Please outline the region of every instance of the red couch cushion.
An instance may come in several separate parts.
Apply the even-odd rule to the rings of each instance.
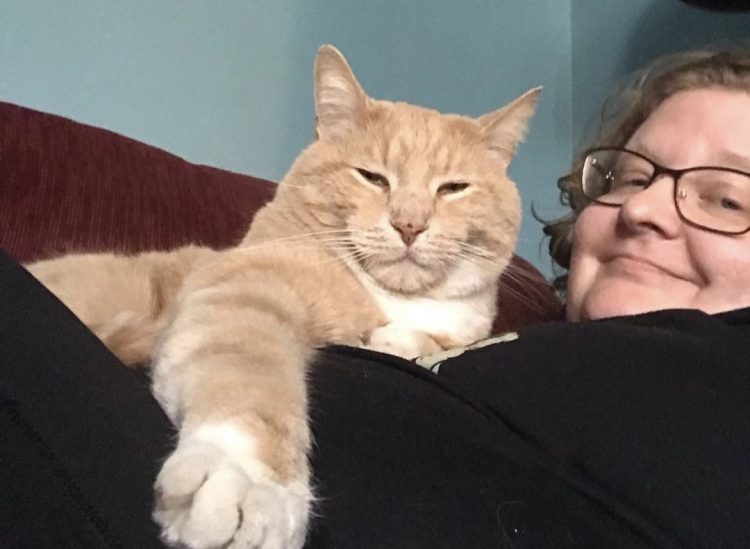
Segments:
[[[257,209],[273,195],[275,184],[265,180],[189,163],[167,152],[105,130],[77,123],[67,119],[0,102],[0,245],[22,263],[70,251],[120,250],[130,252],[152,249],[166,249],[189,243],[200,243],[214,247],[224,247],[240,239]]]
[[[0,101],[0,246],[20,262],[27,262],[73,251],[118,251],[129,252],[173,248],[189,243],[198,243],[216,248],[227,247],[241,239],[259,207],[273,196],[275,184],[265,180],[192,163],[159,149],[105,130]],[[496,330],[503,331],[531,323],[560,318],[560,305],[554,293],[534,267],[518,257],[501,283]]]

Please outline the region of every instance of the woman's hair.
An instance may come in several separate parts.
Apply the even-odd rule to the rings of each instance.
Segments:
[[[601,111],[598,132],[585,150],[581,150],[574,158],[570,173],[558,179],[561,202],[572,210],[562,218],[544,222],[544,234],[550,237],[549,252],[554,261],[566,271],[555,279],[554,286],[564,294],[571,253],[573,228],[579,214],[590,203],[583,195],[581,188],[581,177],[585,153],[588,148],[604,146],[623,147],[637,129],[665,99],[678,92],[687,90],[716,87],[750,92],[750,50],[736,51],[719,51],[701,50],[670,55],[658,59],[634,75],[627,83],[608,98]]]

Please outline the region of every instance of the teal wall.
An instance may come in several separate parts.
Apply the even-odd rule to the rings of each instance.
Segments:
[[[729,13],[700,9],[676,0],[571,0],[573,119],[573,143],[585,143],[586,139],[596,127],[596,117],[607,94],[633,71],[646,64],[655,57],[683,50],[711,46],[750,46],[750,12]]]
[[[68,116],[162,147],[189,160],[277,180],[313,135],[312,64],[318,45],[331,42],[345,53],[366,90],[375,97],[405,100],[446,111],[475,115],[497,108],[532,86],[544,85],[540,107],[528,137],[511,168],[524,200],[525,212],[519,252],[547,273],[552,272],[541,241],[540,225],[530,215],[532,203],[541,215],[549,218],[563,211],[557,203],[556,178],[564,171],[586,120],[594,113],[604,92],[625,73],[660,51],[680,48],[727,33],[733,36],[750,28],[747,17],[711,15],[686,6],[677,0],[466,0],[211,0],[0,0],[0,99]]]

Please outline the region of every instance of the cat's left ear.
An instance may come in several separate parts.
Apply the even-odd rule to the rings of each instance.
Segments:
[[[316,127],[316,132],[319,137],[342,137],[355,127],[365,111],[367,96],[355,77],[349,65],[343,55],[334,47],[330,45],[324,45],[319,50],[315,64],[315,105],[317,122]]]
[[[535,110],[542,87],[537,87],[528,91],[507,105],[497,110],[479,117],[477,121],[490,149],[499,154],[506,164],[509,164],[515,153],[518,143],[522,141],[526,134],[528,123]]]

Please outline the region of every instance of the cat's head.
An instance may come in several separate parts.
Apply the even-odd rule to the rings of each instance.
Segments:
[[[301,154],[281,184],[280,192],[304,209],[313,225],[311,231],[332,231],[326,241],[360,265],[377,283],[390,290],[414,295],[445,286],[464,294],[492,283],[508,264],[515,246],[521,218],[520,198],[513,182],[508,178],[507,169],[536,106],[540,88],[533,89],[501,109],[476,118],[445,114],[412,105],[372,99],[365,94],[341,53],[331,46],[323,46],[317,56],[315,70],[316,141]]]

